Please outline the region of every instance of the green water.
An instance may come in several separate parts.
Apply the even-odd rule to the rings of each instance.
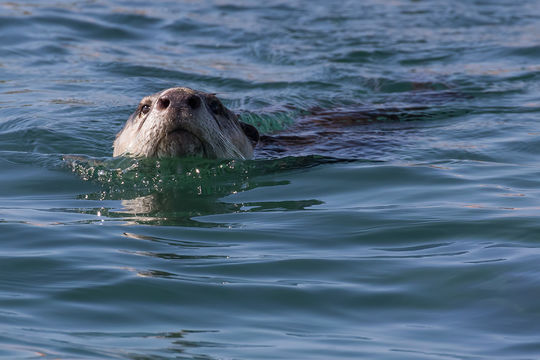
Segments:
[[[10,359],[536,359],[540,357],[540,241],[540,168],[537,161],[540,150],[540,1],[264,1],[59,1],[0,2],[0,357]],[[214,93],[264,134],[288,140],[287,146],[259,146],[254,160],[112,159],[113,138],[143,96],[174,86],[186,86]]]

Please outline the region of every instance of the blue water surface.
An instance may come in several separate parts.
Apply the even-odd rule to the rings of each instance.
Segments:
[[[0,1],[0,357],[10,359],[536,359],[540,357],[540,36],[540,2],[535,0],[493,1],[469,0],[317,1],[164,1],[112,0]],[[153,159],[112,159],[112,143],[117,133],[143,96],[176,85],[212,92],[264,134],[285,142],[258,146],[253,160]]]

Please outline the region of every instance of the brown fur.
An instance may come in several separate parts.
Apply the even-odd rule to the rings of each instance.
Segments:
[[[123,128],[118,134],[114,143],[114,156],[156,157],[195,156],[214,158],[227,158],[250,159],[253,154],[253,148],[258,140],[258,132],[253,126],[240,122],[235,114],[225,107],[215,95],[183,87],[177,87],[164,90],[158,93],[143,98],[137,109],[130,117]]]

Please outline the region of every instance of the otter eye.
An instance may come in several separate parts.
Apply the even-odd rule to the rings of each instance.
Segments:
[[[142,114],[147,114],[150,110],[150,106],[146,104],[141,107],[140,112]]]
[[[221,114],[223,111],[223,107],[221,103],[217,99],[210,102],[209,106],[212,112],[216,114]]]

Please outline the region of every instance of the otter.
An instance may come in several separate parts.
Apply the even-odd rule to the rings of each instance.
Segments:
[[[113,156],[154,157],[186,157],[190,156],[223,159],[248,159],[252,158],[255,145],[259,140],[259,134],[256,128],[239,120],[237,116],[223,105],[219,99],[213,94],[203,92],[184,87],[174,87],[143,98],[135,112],[130,116],[122,130],[118,133],[113,145],[114,149]]]

